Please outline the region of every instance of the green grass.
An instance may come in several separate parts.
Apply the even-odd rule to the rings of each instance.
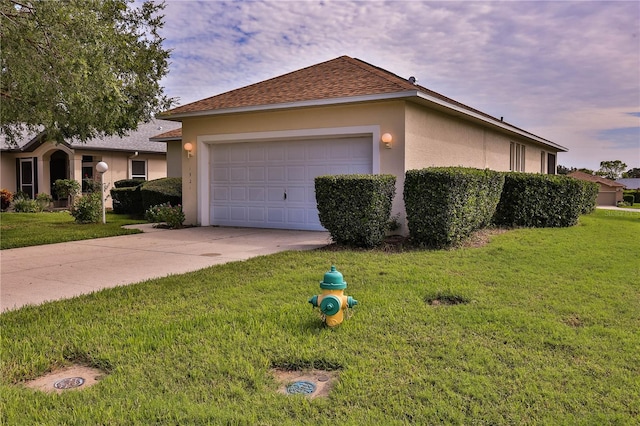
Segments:
[[[560,229],[519,229],[497,235],[484,247],[442,251],[414,251],[394,254],[364,251],[289,252],[215,267],[192,273],[107,290],[73,299],[1,314],[0,423],[8,425],[106,424],[110,425],[157,424],[335,425],[452,424],[636,424],[640,418],[640,273],[638,260],[640,213],[598,211],[582,218],[576,227]],[[325,327],[306,299],[319,292],[319,281],[333,263],[348,281],[347,293],[359,301],[344,324],[332,330]],[[322,367],[339,371],[340,380],[326,400],[277,394],[277,383],[269,371],[273,366]],[[82,391],[50,395],[23,387],[22,382],[74,361],[84,362],[109,372],[97,385]],[[444,296],[469,303],[435,307],[425,301]]]
[[[0,213],[0,249],[6,249],[89,239],[138,233],[142,231],[136,230],[121,229],[123,225],[147,222],[143,220],[138,220],[128,215],[116,215],[107,211],[106,224],[77,224],[68,212],[44,212],[42,213]]]

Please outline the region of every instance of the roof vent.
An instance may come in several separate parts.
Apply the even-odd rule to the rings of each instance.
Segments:
[[[416,83],[417,85],[417,81],[415,77],[414,76],[410,76],[408,79],[409,82],[415,85]]]

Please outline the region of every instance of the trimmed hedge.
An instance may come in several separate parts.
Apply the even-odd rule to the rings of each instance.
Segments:
[[[329,231],[332,238],[336,243],[361,247],[373,247],[381,244],[384,240],[389,223],[393,198],[395,194],[395,186],[396,178],[392,175],[375,175],[355,174],[353,175],[343,175],[321,176],[315,178],[315,189],[320,221],[323,226]]]
[[[123,179],[115,182],[114,183],[114,187],[117,188],[121,188],[136,187],[141,185],[145,183],[146,182],[145,180],[135,179]]]
[[[596,182],[583,181],[579,181],[582,186],[582,194],[580,206],[580,214],[588,214],[592,212],[596,209],[598,192],[599,192],[599,186]]]
[[[624,195],[623,198],[624,203],[631,205],[635,204],[634,203],[634,199],[635,199],[634,195]]]
[[[142,215],[144,214],[144,210],[142,202],[142,197],[139,185],[134,187],[118,187],[110,189],[110,193],[112,200],[112,204],[114,213],[121,214],[127,214]]]
[[[494,217],[494,223],[500,226],[515,227],[566,227],[575,225],[581,213],[589,207],[591,195],[587,195],[585,188],[590,188],[576,179],[561,175],[546,175],[513,172],[505,174],[505,182],[503,192]]]
[[[640,189],[634,189],[636,190],[631,189],[633,190],[624,190],[623,192],[623,196],[629,196],[629,195],[634,197],[634,203],[640,203]]]
[[[413,242],[420,245],[440,248],[454,245],[470,235],[474,231],[489,225],[498,203],[504,182],[503,174],[496,171],[457,167],[440,167],[406,171],[404,187],[404,199],[410,237]]]
[[[182,205],[182,178],[170,177],[172,178],[162,178],[146,182],[140,186],[140,189],[142,200],[143,213],[151,207],[162,204],[168,203],[172,206]]]

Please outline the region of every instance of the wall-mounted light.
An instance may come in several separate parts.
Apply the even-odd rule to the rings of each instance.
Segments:
[[[381,140],[382,142],[385,146],[385,148],[390,149],[392,148],[392,144],[393,138],[391,134],[389,133],[385,133],[381,136]]]
[[[192,157],[193,153],[192,154],[193,148],[193,144],[189,142],[186,142],[183,147],[184,149],[187,153],[188,158]]]

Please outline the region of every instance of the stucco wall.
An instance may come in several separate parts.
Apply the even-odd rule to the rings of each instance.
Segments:
[[[389,132],[394,136],[393,149],[385,149],[378,139],[373,147],[378,150],[379,158],[378,166],[380,173],[390,173],[398,176],[404,173],[403,139],[404,129],[404,102],[394,101],[349,106],[304,108],[294,111],[277,111],[184,119],[182,127],[183,143],[190,142],[194,145],[193,157],[188,159],[185,152],[181,151],[183,183],[183,206],[186,216],[186,223],[197,224],[197,193],[196,176],[198,176],[198,150],[197,145],[198,137],[205,135],[225,135],[245,133],[364,126],[379,126],[380,134]],[[393,211],[399,211],[401,207],[402,189],[397,192]]]
[[[166,169],[167,177],[182,177],[182,161],[181,157],[182,145],[181,141],[171,141],[167,143],[167,162]]]
[[[461,166],[478,168],[482,169],[486,168],[498,171],[510,171],[510,143],[514,142],[526,145],[525,164],[525,172],[535,173],[546,172],[546,167],[541,171],[541,153],[544,149],[539,145],[490,129],[481,126],[475,123],[468,121],[414,104],[408,102],[406,112],[407,150],[406,169],[419,169],[427,167],[450,166]]]

